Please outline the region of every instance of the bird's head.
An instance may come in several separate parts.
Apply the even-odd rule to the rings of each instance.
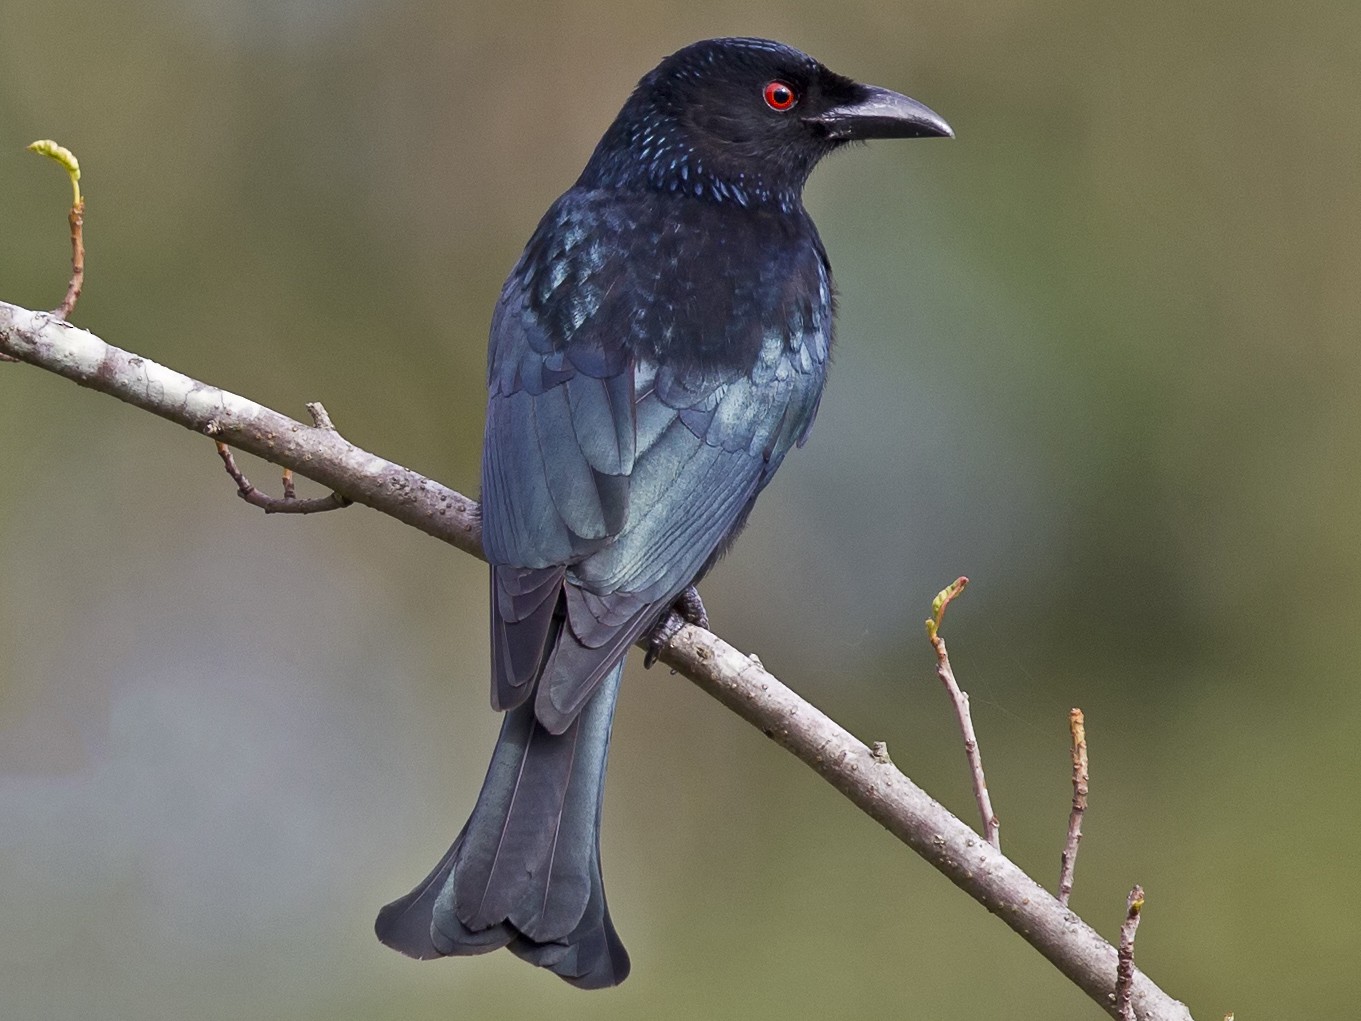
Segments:
[[[847,142],[879,138],[952,137],[953,131],[941,117],[914,99],[838,75],[799,50],[764,39],[729,38],[700,41],[667,57],[641,81],[602,140],[580,182],[584,186],[645,186],[747,205],[772,201],[794,203],[814,165],[825,155]]]

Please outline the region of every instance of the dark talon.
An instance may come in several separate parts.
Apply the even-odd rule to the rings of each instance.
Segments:
[[[697,588],[691,584],[678,595],[673,603],[657,621],[648,639],[648,645],[644,660],[644,667],[650,669],[657,661],[660,655],[686,623],[708,630],[709,620]]]
[[[693,584],[686,587],[677,598],[673,611],[679,614],[685,622],[707,630],[709,626],[709,619],[697,588]]]

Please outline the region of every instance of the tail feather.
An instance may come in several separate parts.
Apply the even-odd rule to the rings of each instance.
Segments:
[[[600,868],[598,838],[610,729],[623,663],[612,669],[576,719],[560,734],[551,734],[535,719],[532,699],[508,711],[478,802],[467,825],[432,873],[407,896],[381,909],[375,928],[381,942],[416,958],[476,954],[505,946],[524,959],[553,971],[575,986],[594,988],[619,984],[629,972],[629,960],[609,917]]]
[[[526,699],[533,690],[542,666],[542,661],[555,631],[556,613],[561,598],[564,568],[525,569],[497,566],[491,569],[492,671],[492,705],[498,711],[510,709]]]

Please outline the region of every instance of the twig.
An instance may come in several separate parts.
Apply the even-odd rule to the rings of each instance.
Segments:
[[[297,501],[293,468],[284,467],[282,475],[283,499],[271,497],[263,493],[250,483],[236,464],[229,447],[221,441],[216,441],[216,447],[228,473],[237,484],[239,496],[248,503],[270,513],[309,514],[345,508],[352,505],[353,501],[334,491],[329,496]],[[305,405],[317,428],[334,435],[338,433],[327,411],[319,401]],[[221,431],[221,424],[214,420],[205,425],[204,431],[212,437]]]
[[[1127,912],[1121,928],[1117,959],[1117,974],[1115,992],[1116,1017],[1124,1021],[1137,1021],[1132,999],[1135,973],[1133,958],[1135,937],[1139,924],[1144,903],[1144,891],[1137,883],[1131,890],[1127,900]]]
[[[992,807],[985,777],[979,746],[972,722],[968,696],[959,686],[954,676],[943,637],[938,632],[947,606],[961,594],[968,582],[968,578],[961,577],[937,595],[933,603],[933,616],[926,621],[926,630],[937,655],[937,673],[951,699],[963,736],[965,749],[970,768],[973,788],[983,827],[983,833],[989,844],[1000,850],[1000,822]]]
[[[305,406],[311,416],[316,427],[334,434],[339,434],[324,406],[319,402],[309,402]],[[284,499],[290,501],[296,499],[296,489],[293,469],[285,467],[282,474],[282,481],[284,492]],[[329,498],[338,507],[350,506],[353,502],[333,492]],[[336,509],[330,506],[316,508],[320,510]]]
[[[352,501],[334,491],[325,497],[302,500],[296,499],[292,470],[286,467],[283,474],[284,498],[272,497],[260,491],[248,480],[237,466],[230,448],[218,440],[216,447],[228,473],[238,486],[238,495],[248,503],[263,510],[267,513],[308,514],[342,509],[351,505]]]
[[[1058,892],[1058,899],[1061,905],[1067,906],[1072,892],[1076,860],[1082,835],[1081,826],[1086,809],[1089,790],[1088,781],[1088,754],[1085,736],[1085,722],[1082,710],[1075,707],[1070,710],[1069,719],[1072,748],[1072,770],[1073,798],[1066,841],[1061,857],[1061,869]]]
[[[53,314],[62,319],[69,318],[82,292],[85,269],[85,251],[83,243],[83,216],[85,208],[84,198],[79,198],[70,210],[68,218],[72,248],[72,275],[69,281],[67,291],[60,306]]]
[[[47,156],[62,165],[67,172],[73,188],[73,201],[68,217],[72,250],[72,273],[64,299],[52,314],[61,321],[69,318],[82,291],[85,268],[85,251],[83,243],[83,216],[86,204],[79,187],[80,171],[78,160],[71,151],[49,139],[34,141],[26,148],[39,155]]]
[[[314,425],[318,428],[338,435],[338,431],[334,425],[324,405],[320,402],[307,402],[305,406],[313,420]]]
[[[663,653],[660,659],[787,749],[1019,934],[1105,1010],[1113,1014],[1117,950],[1011,862],[888,762],[765,670],[755,657],[746,655],[709,632],[687,624]],[[297,422],[239,396],[222,391],[103,342],[94,335],[53,318],[0,302],[0,350],[201,433],[214,421],[219,435],[237,448],[262,456],[470,553],[481,556],[480,513],[477,503],[420,475],[353,446],[337,434]],[[1141,972],[1134,972],[1132,999],[1142,1021],[1190,1021],[1189,1011]]]

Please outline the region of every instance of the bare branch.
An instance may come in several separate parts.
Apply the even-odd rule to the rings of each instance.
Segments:
[[[155,362],[109,345],[90,333],[43,312],[34,312],[0,302],[0,352],[43,368],[237,448],[293,470],[357,503],[365,504],[471,554],[482,557],[479,507],[474,501],[417,473],[352,445],[331,428],[306,425],[245,398],[195,380]]]
[[[1138,1021],[1132,1000],[1135,970],[1133,960],[1135,936],[1138,928],[1145,899],[1142,887],[1136,884],[1131,890],[1127,900],[1127,912],[1120,931],[1115,998],[1116,1016],[1123,1021]]]
[[[353,505],[349,499],[333,491],[329,496],[297,501],[292,469],[285,468],[283,472],[284,497],[280,498],[271,497],[255,487],[238,467],[229,447],[220,441],[215,445],[228,473],[238,486],[238,495],[248,503],[262,509],[267,513],[311,514],[344,508]]]
[[[60,319],[69,318],[82,292],[85,272],[85,250],[83,242],[83,219],[85,208],[84,198],[79,198],[70,210],[68,218],[72,251],[72,274],[68,284],[68,288],[61,304],[53,314]]]
[[[1061,870],[1058,894],[1059,904],[1068,905],[1073,885],[1075,865],[1082,834],[1081,825],[1087,806],[1088,788],[1088,755],[1085,734],[1084,714],[1080,708],[1072,708],[1069,715],[1070,730],[1072,745],[1072,778],[1074,792],[1065,847],[1061,856]]]
[[[926,621],[926,630],[937,655],[937,673],[951,700],[963,736],[975,797],[979,809],[984,834],[989,844],[1000,851],[1000,822],[991,804],[978,743],[971,716],[968,696],[959,686],[954,676],[943,637],[938,633],[944,614],[950,603],[961,594],[968,582],[968,577],[961,577],[937,595],[933,603],[933,616]]]
[[[659,658],[809,765],[838,790],[1013,929],[1114,1017],[1117,952],[1107,941],[895,768],[884,749],[872,750],[769,673],[755,656],[745,655],[710,632],[686,624]],[[214,388],[104,342],[49,315],[0,303],[0,351],[203,433],[215,421],[219,439],[281,465],[475,555],[481,556],[479,508],[475,502],[409,470],[353,446],[331,429],[304,425],[241,397]],[[1138,1021],[1190,1021],[1189,1010],[1135,969],[1129,986]]]
[[[81,175],[78,160],[70,150],[49,139],[42,139],[29,144],[28,150],[54,160],[66,170],[72,187],[73,201],[68,217],[72,250],[72,274],[62,303],[52,314],[59,319],[68,319],[82,291],[85,271],[85,250],[83,242],[83,219],[85,203],[80,191],[79,183]]]
[[[314,425],[321,429],[333,432],[338,432],[324,406],[319,402],[309,402],[305,406],[313,420]]]

